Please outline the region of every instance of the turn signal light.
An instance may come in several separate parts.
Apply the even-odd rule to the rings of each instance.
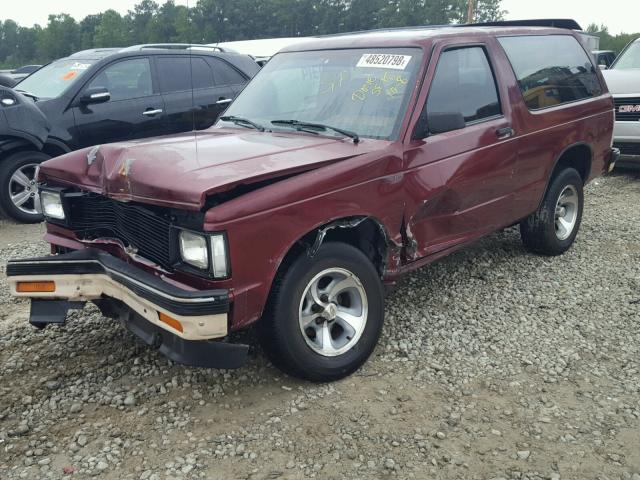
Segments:
[[[51,281],[43,281],[41,282],[18,282],[16,288],[17,292],[22,293],[48,293],[55,292],[56,288],[55,286],[55,282]]]
[[[170,326],[176,330],[182,333],[183,331],[183,327],[181,323],[177,320],[161,312],[159,312],[159,319],[164,323]]]

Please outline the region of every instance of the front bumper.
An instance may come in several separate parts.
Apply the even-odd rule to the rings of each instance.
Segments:
[[[640,167],[640,138],[638,138],[638,142],[614,142],[614,146],[620,150],[620,157],[618,162],[618,166],[627,167]]]
[[[640,167],[640,122],[636,121],[616,121],[614,129],[614,147],[618,148],[621,153],[618,165],[624,167]]]
[[[14,296],[32,298],[31,323],[40,328],[50,323],[64,323],[69,309],[81,307],[87,301],[102,302],[106,300],[124,306],[121,317],[129,329],[148,344],[158,346],[163,354],[178,362],[196,366],[232,368],[241,366],[245,361],[248,349],[246,345],[231,344],[210,340],[227,336],[228,330],[229,296],[227,290],[210,290],[204,291],[188,290],[167,282],[160,278],[104,252],[94,249],[85,249],[62,255],[8,261],[6,272],[11,292]],[[52,291],[25,291],[24,286],[53,281]]]

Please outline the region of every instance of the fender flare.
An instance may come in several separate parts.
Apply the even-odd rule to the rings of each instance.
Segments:
[[[548,173],[548,178],[544,190],[543,194],[539,202],[538,207],[539,208],[543,201],[547,193],[553,177],[553,173],[556,169],[560,161],[567,152],[571,149],[577,147],[586,147],[589,151],[589,163],[588,168],[586,173],[586,177],[584,180],[585,184],[589,177],[591,171],[591,167],[593,162],[593,156],[594,154],[592,146],[588,143],[583,141],[580,141],[567,146],[558,154],[554,162],[552,167]]]
[[[32,147],[39,151],[40,151],[43,145],[39,145],[35,142],[30,139],[23,137],[11,136],[13,137],[6,137],[0,140],[0,154],[24,147]]]
[[[45,150],[47,146],[52,146],[61,151],[65,154],[71,152],[72,150],[67,144],[60,140],[56,138],[49,137],[45,142],[43,149],[44,150]]]
[[[72,150],[67,144],[55,138],[48,138],[42,146],[40,146],[36,143],[25,137],[11,137],[0,138],[0,155],[17,149],[32,148],[38,151],[42,151],[46,150],[48,146],[51,146],[65,154],[71,152]]]

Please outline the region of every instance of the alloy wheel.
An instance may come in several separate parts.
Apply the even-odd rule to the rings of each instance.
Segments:
[[[366,326],[368,314],[368,303],[366,293],[359,279],[350,271],[340,268],[330,268],[318,273],[306,286],[299,307],[299,326],[307,345],[315,352],[323,356],[332,357],[343,354],[355,346],[360,338]]]
[[[31,215],[35,215],[39,214],[39,197],[37,183],[38,174],[40,166],[38,163],[30,163],[20,167],[14,172],[9,181],[9,196],[14,206],[22,212]]]
[[[579,202],[579,197],[576,188],[572,185],[567,185],[562,191],[557,201],[555,211],[555,230],[557,238],[562,241],[570,237],[575,227],[578,218]]]

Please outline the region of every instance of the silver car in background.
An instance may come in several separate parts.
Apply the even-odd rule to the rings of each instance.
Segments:
[[[640,38],[637,38],[626,47],[610,68],[602,72],[606,80],[609,89],[614,98],[615,106],[615,113],[614,146],[620,150],[621,156],[616,165],[621,166],[640,168]]]

